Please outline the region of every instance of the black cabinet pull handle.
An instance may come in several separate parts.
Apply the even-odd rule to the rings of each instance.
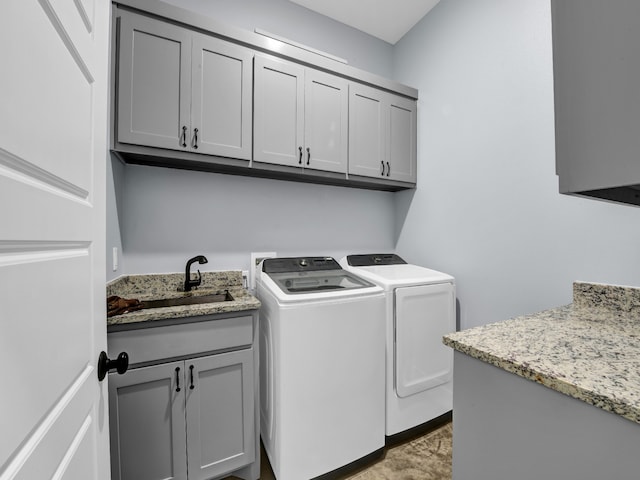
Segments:
[[[110,370],[116,369],[118,374],[123,374],[127,371],[129,363],[129,358],[127,352],[121,352],[115,360],[108,359],[106,352],[102,351],[99,356],[97,367],[97,372],[99,381],[102,381]]]
[[[192,365],[191,364],[189,368],[190,370],[190,385],[189,389],[192,390],[195,388],[194,385],[193,372],[194,366]]]
[[[384,176],[385,170],[385,168],[384,161],[381,161],[382,170],[381,172],[381,176]]]
[[[309,165],[310,163],[310,148],[308,147],[306,148],[307,154],[307,160],[306,165]]]
[[[180,384],[180,376],[179,378],[180,367],[176,367],[175,369],[176,375],[176,392],[180,392],[181,391]]]
[[[302,157],[303,153],[302,152],[302,148],[303,147],[299,146],[299,164],[302,164]]]
[[[387,166],[387,172],[386,176],[389,177],[390,171],[390,165],[388,161],[386,162]]]
[[[188,127],[184,126],[182,128],[183,131],[182,136],[182,147],[186,147],[187,146],[186,141],[187,128]]]
[[[196,149],[198,148],[198,128],[194,128],[194,144],[193,148]]]

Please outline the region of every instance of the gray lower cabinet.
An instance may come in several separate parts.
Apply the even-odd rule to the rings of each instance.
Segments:
[[[184,378],[184,360],[131,370],[122,376],[109,374],[110,431],[111,439],[111,480],[154,480],[158,479],[187,480],[186,431]],[[177,390],[178,379],[181,384],[181,390]]]
[[[169,23],[121,10],[118,19],[119,27],[117,97],[117,142],[121,143],[237,158],[249,160],[251,156],[252,103],[252,66],[253,52],[249,49]]]
[[[254,461],[256,453],[254,447],[254,425],[253,364],[253,349],[215,355],[185,362],[185,378],[187,442],[187,460],[189,480],[206,480],[240,468]]]
[[[416,166],[417,162],[416,138],[417,132],[417,116],[416,101],[363,85],[351,83],[349,93],[349,174],[406,182],[415,183],[417,178]]]
[[[342,78],[286,61],[256,54],[254,72],[255,79],[254,94],[254,161],[265,163],[331,172],[346,173],[348,153],[348,82]]]
[[[134,369],[123,375],[109,374],[109,398],[111,422],[112,480],[204,480],[218,477],[254,462],[256,452],[254,442],[253,349],[237,351]]]
[[[109,407],[112,480],[207,480],[221,478],[230,474],[249,480],[259,478],[259,421],[258,400],[259,396],[257,328],[258,312],[244,311],[215,315],[109,326],[108,331],[108,354],[114,358],[122,351],[129,353],[130,370],[121,375],[109,373]]]
[[[640,458],[637,447],[640,443],[640,429],[637,423],[574,398],[457,351],[454,353],[453,402],[453,478],[480,480],[601,480],[605,479],[626,480],[638,480],[640,468]]]

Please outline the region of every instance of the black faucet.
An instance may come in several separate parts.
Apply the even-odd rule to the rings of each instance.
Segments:
[[[186,264],[185,274],[184,289],[185,292],[191,291],[192,287],[198,287],[201,283],[201,274],[199,270],[197,272],[199,277],[195,280],[191,280],[190,269],[191,265],[196,262],[200,264],[205,264],[209,262],[206,257],[202,255],[198,255],[188,260]]]

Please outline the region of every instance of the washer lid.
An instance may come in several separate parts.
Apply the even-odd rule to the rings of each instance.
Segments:
[[[299,257],[294,258],[281,258],[265,259],[263,263],[263,273],[269,276],[276,285],[286,294],[300,294],[350,290],[374,287],[375,285],[345,270],[331,257]]]
[[[298,294],[350,290],[371,287],[375,286],[373,284],[341,269],[329,271],[294,272],[272,273],[268,274],[277,286],[286,294]]]

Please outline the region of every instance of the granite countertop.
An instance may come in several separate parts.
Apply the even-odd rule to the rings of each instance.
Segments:
[[[144,309],[135,311],[107,318],[107,326],[138,323],[157,320],[172,319],[253,310],[260,308],[260,302],[243,287],[242,275],[241,271],[225,271],[221,272],[202,272],[202,284],[190,292],[183,292],[184,273],[153,274],[147,275],[132,275],[120,277],[107,284],[106,293],[107,298],[114,295],[127,299],[136,299],[141,301],[225,293],[226,290],[233,297],[233,301]]]
[[[545,311],[446,335],[442,342],[456,350],[557,391],[619,415],[640,424],[640,288],[616,286],[581,282],[575,282],[573,286],[573,304]]]

